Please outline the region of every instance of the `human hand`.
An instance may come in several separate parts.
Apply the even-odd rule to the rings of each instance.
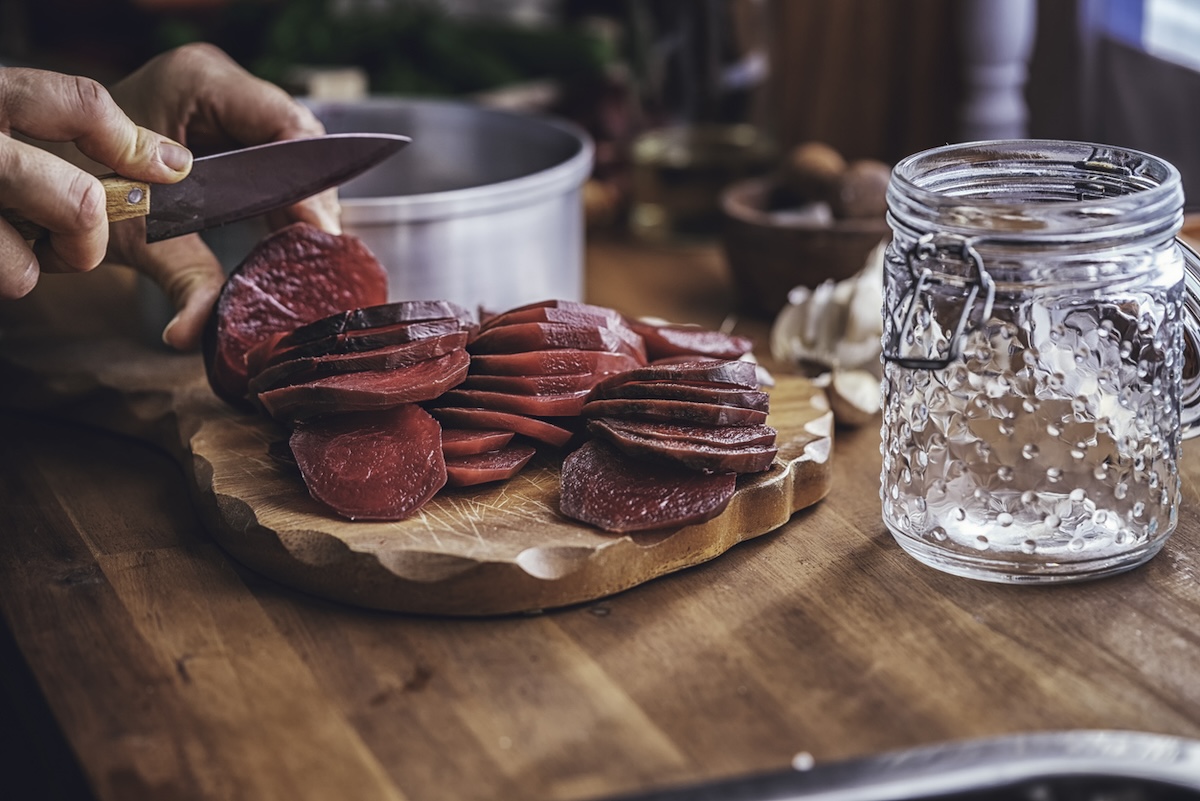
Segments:
[[[112,87],[112,96],[130,118],[149,129],[169,135],[201,154],[225,149],[323,134],[325,130],[312,113],[281,89],[249,74],[218,48],[199,44],[185,46],[158,56]],[[163,331],[163,341],[180,350],[194,348],[225,278],[218,260],[195,234],[147,245],[144,240],[144,221],[113,224],[112,256],[149,275],[163,288],[178,313]],[[272,226],[303,220],[332,233],[341,233],[336,190],[326,191],[271,217]]]
[[[20,298],[33,289],[41,272],[89,271],[103,260],[110,240],[104,189],[96,177],[52,154],[19,139],[17,135],[49,142],[73,142],[82,154],[130,178],[155,183],[173,183],[187,175],[193,159],[189,151],[176,142],[137,125],[126,116],[103,87],[90,79],[31,69],[4,68],[0,70],[0,207],[12,209],[50,231],[48,238],[32,249],[10,224],[0,219],[0,298]]]

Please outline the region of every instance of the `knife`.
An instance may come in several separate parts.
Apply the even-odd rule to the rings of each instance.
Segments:
[[[112,222],[146,216],[147,242],[155,242],[251,217],[291,205],[359,175],[400,150],[412,140],[406,136],[376,133],[346,133],[269,143],[196,158],[188,176],[175,184],[150,184],[112,175],[99,178],[106,191],[108,220]],[[46,229],[7,209],[0,213],[26,240],[38,240],[49,233]]]

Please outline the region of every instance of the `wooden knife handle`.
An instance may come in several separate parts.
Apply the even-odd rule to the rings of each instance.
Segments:
[[[150,208],[150,185],[115,175],[100,176],[106,195],[106,212],[109,223],[148,215]],[[36,241],[48,235],[49,231],[45,228],[30,221],[11,209],[0,209],[0,216],[11,225],[28,241]]]

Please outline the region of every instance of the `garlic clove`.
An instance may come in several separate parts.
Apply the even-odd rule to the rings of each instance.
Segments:
[[[834,372],[826,389],[827,397],[836,421],[840,424],[853,427],[864,425],[874,418],[881,410],[880,381],[868,370],[854,369]]]

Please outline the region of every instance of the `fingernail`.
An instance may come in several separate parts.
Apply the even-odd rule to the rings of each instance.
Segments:
[[[172,142],[164,141],[159,144],[159,156],[163,164],[175,172],[185,172],[189,169],[192,162],[192,154],[187,148]]]
[[[165,327],[162,332],[162,340],[165,345],[173,347],[173,344],[170,339],[170,334],[177,324],[179,320],[179,316],[175,316]]]
[[[18,293],[17,297],[23,297],[33,290],[37,283],[40,275],[40,265],[36,258],[31,260],[17,281]]]

